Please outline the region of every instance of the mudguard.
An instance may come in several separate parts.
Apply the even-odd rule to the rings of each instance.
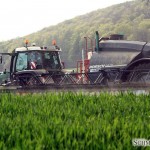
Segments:
[[[124,72],[121,77],[121,79],[124,83],[126,81],[128,76],[130,72],[130,70],[134,70],[135,67],[141,64],[148,63],[150,63],[150,58],[143,58],[136,60],[127,65],[124,69]],[[143,67],[143,69],[144,69],[144,68]]]

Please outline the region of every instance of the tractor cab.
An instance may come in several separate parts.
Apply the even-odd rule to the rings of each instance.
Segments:
[[[61,64],[59,54],[59,50],[53,47],[54,48],[48,49],[43,49],[40,47],[27,47],[29,48],[21,47],[23,48],[18,48],[14,50],[12,58],[12,62],[13,62],[11,65],[11,72],[15,72],[27,70],[41,70],[41,69],[49,71],[60,70],[61,68]]]
[[[29,77],[38,76],[42,76],[46,77],[46,74],[52,74],[57,73],[55,74],[62,73],[62,71],[63,67],[61,62],[59,53],[61,50],[58,46],[54,44],[53,46],[47,47],[39,47],[34,45],[30,46],[27,45],[28,43],[25,44],[27,46],[14,49],[12,53],[1,53],[0,61],[2,65],[4,63],[3,60],[4,62],[3,56],[8,55],[12,58],[11,59],[9,62],[10,63],[9,67],[9,71],[7,71],[7,73],[9,72],[11,82],[17,79],[16,78],[16,77],[25,76],[31,76]],[[8,62],[9,61],[5,60],[7,63],[8,65]],[[5,71],[3,72],[6,72],[6,68]]]

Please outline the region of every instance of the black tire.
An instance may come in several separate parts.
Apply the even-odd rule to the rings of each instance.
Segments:
[[[37,78],[33,77],[30,77],[27,83],[25,84],[28,86],[36,86],[40,85],[40,84]]]
[[[142,64],[141,64],[136,67],[134,67],[133,71],[130,72],[128,76],[128,82],[132,82],[145,83],[150,83],[150,63],[144,64],[146,63]]]
[[[34,76],[35,75],[29,74],[21,74],[23,75],[19,75],[17,78],[17,81],[18,85],[23,86],[29,86],[40,85],[40,83],[39,79]]]

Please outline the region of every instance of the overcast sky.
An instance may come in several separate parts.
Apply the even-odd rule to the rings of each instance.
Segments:
[[[100,8],[104,8],[111,5],[125,2],[130,0],[0,0],[0,20],[1,18],[0,25],[0,41],[8,40],[14,38],[24,36],[29,34],[40,30],[51,25],[54,25],[68,19],[70,19],[76,16],[84,14]]]

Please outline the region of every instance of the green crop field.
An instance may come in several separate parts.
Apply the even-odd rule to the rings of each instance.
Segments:
[[[135,95],[132,93],[124,94],[122,93],[115,95],[104,93],[99,94],[101,95],[84,95],[81,93],[76,94],[70,92],[66,93],[56,93],[34,94],[23,95],[7,94],[0,94],[0,149],[19,149],[24,150],[35,149],[39,150],[44,149],[61,149],[59,150],[68,149],[68,150],[75,149],[104,149],[108,150],[121,149],[142,149],[142,147],[134,147],[132,144],[132,139],[137,138],[141,138],[150,139],[150,95]],[[150,147],[143,147],[143,149]]]

